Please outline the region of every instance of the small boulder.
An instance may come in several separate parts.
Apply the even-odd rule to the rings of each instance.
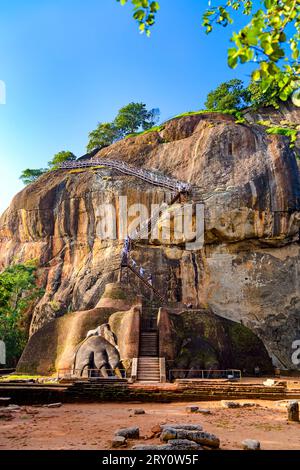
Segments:
[[[139,439],[140,436],[138,427],[134,426],[134,427],[120,429],[115,432],[115,436],[121,436],[126,438],[127,439]]]
[[[215,448],[219,448],[220,444],[220,440],[214,435],[209,433],[196,430],[177,429],[171,428],[165,428],[162,432],[160,437],[161,441],[168,441],[169,444],[171,440],[186,440],[193,441],[204,446]]]
[[[145,410],[141,409],[135,409],[134,411],[134,415],[140,415],[145,414]]]
[[[180,429],[194,431],[202,431],[203,429],[204,428],[200,425],[194,424],[184,424],[178,423],[180,424],[171,423],[173,424],[168,424],[160,425],[161,431],[162,431],[167,428],[168,429]]]
[[[243,450],[252,450],[250,451],[260,450],[260,442],[256,440],[251,439],[247,439],[243,441],[242,442]]]
[[[173,439],[169,441],[168,444],[171,445],[173,450],[202,450],[202,447],[198,444],[197,443],[187,439]]]
[[[177,439],[187,439],[195,442],[204,446],[215,448],[219,448],[220,444],[220,440],[215,435],[205,432],[198,431],[194,431],[178,430],[177,435]]]
[[[221,405],[225,408],[231,409],[236,408],[240,408],[241,406],[241,404],[237,402],[233,402],[227,401],[222,400],[221,403]]]
[[[289,403],[287,407],[288,415],[288,420],[291,421],[295,422],[299,422],[299,405],[297,401],[296,401]]]
[[[166,428],[168,427],[164,428],[160,436],[160,440],[163,441],[167,441],[178,438],[177,437],[177,429],[171,428]]]
[[[127,444],[126,438],[122,436],[114,436],[113,440],[111,442],[111,447],[114,448],[125,447]]]
[[[199,409],[199,407],[197,406],[188,406],[185,408],[187,413],[197,413]]]
[[[203,409],[199,408],[197,412],[198,413],[203,414],[207,414],[205,415],[211,414],[211,411],[207,409]]]

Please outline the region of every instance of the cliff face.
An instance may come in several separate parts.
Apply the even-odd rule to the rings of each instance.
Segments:
[[[286,138],[265,133],[263,128],[255,124],[239,125],[229,116],[218,114],[202,114],[175,119],[166,124],[163,130],[129,138],[102,150],[94,158],[102,157],[121,160],[143,168],[154,169],[198,186],[191,199],[205,201],[205,244],[201,250],[189,251],[182,243],[168,244],[162,241],[142,244],[134,248],[133,258],[153,274],[153,281],[159,292],[173,302],[192,303],[195,308],[208,308],[216,314],[227,319],[243,323],[260,337],[276,363],[286,367],[295,368],[291,361],[293,340],[300,339],[300,249],[299,240],[300,218],[300,179],[295,157]],[[82,171],[57,171],[44,176],[18,194],[0,220],[0,267],[5,267],[14,260],[38,259],[39,265],[39,279],[46,293],[35,307],[32,315],[31,334],[51,320],[68,312],[91,309],[96,307],[107,283],[117,280],[121,242],[102,240],[98,233],[99,207],[105,202],[111,202],[119,209],[119,196],[128,195],[128,205],[141,202],[147,206],[170,199],[170,194],[136,178],[122,175],[115,171],[101,167]],[[135,278],[130,278],[132,289],[145,295],[149,294]]]

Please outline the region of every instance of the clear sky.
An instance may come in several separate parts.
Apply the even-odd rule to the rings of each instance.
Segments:
[[[234,72],[228,68],[226,60],[231,30],[221,28],[207,37],[201,28],[201,14],[207,4],[207,0],[160,0],[161,9],[150,39],[138,33],[137,24],[133,21],[130,4],[123,8],[114,0],[2,0],[0,12],[0,79],[6,83],[6,105],[0,105],[0,178],[1,188],[0,213],[7,207],[11,199],[23,186],[19,178],[22,169],[44,167],[54,154],[61,150],[70,150],[79,156],[85,153],[88,132],[95,128],[98,122],[112,120],[119,108],[132,101],[143,101],[150,107],[160,107],[162,121],[179,113],[202,108],[207,93],[221,82],[236,77],[248,81],[250,72],[249,66],[240,66]]]

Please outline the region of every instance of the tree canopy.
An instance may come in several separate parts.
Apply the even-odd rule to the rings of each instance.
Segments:
[[[263,93],[268,92],[271,98],[277,96],[283,101],[287,100],[293,91],[299,88],[300,65],[299,59],[300,19],[300,0],[216,0],[213,7],[210,2],[202,17],[202,24],[207,34],[211,33],[216,25],[224,27],[234,23],[234,19],[238,15],[245,16],[246,25],[232,35],[231,39],[232,45],[228,50],[228,65],[234,69],[238,64],[249,62],[255,65],[251,80],[258,83]],[[159,2],[150,0],[131,0],[134,10],[133,17],[138,22],[140,31],[150,35],[150,31],[155,22],[155,18],[159,8]],[[116,0],[124,5],[130,0]]]
[[[19,179],[21,179],[24,185],[30,184],[34,182],[41,176],[45,173],[50,170],[55,170],[59,165],[61,163],[68,160],[76,160],[76,156],[72,152],[68,151],[61,151],[54,155],[54,157],[48,163],[48,168],[40,169],[30,169],[28,168],[23,171]]]
[[[62,163],[66,161],[72,161],[76,160],[76,156],[70,151],[61,151],[54,155],[54,157],[48,163],[49,170],[50,169],[55,169]]]
[[[114,123],[99,123],[96,129],[89,133],[89,141],[87,147],[87,151],[91,151],[97,148],[103,148],[110,145],[116,141],[121,137],[121,133]]]
[[[32,169],[26,168],[28,169],[23,170],[22,174],[21,174],[19,179],[21,179],[25,186],[26,185],[30,184],[35,181],[48,170],[44,169]]]
[[[243,108],[251,103],[251,99],[249,89],[245,88],[242,80],[234,79],[227,82],[222,83],[214,90],[209,93],[206,100],[205,105],[207,109],[211,110],[222,111],[234,109],[239,110]]]
[[[130,134],[135,133],[140,130],[145,131],[153,127],[157,122],[161,113],[158,108],[147,110],[146,105],[147,104],[131,102],[119,110],[117,115],[113,122],[107,123],[99,123],[96,129],[89,133],[89,141],[86,150],[91,151],[97,148],[102,148],[109,145]]]
[[[29,262],[22,264],[15,264],[5,269],[0,275],[0,339],[4,341],[6,346],[7,366],[15,366],[23,350],[26,343],[29,320],[26,316],[30,306],[34,301],[42,295],[43,291],[37,287],[37,269],[34,262]]]

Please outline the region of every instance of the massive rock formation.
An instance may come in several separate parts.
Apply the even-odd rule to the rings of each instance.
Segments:
[[[264,127],[254,124],[236,124],[231,116],[214,113],[207,113],[174,119],[168,122],[161,131],[128,138],[100,151],[94,158],[102,157],[122,160],[137,166],[155,170],[191,183],[198,187],[191,199],[205,202],[205,243],[202,249],[190,251],[181,243],[169,243],[157,240],[134,247],[133,257],[153,274],[154,285],[170,302],[191,303],[194,308],[206,309],[221,317],[245,325],[261,338],[275,364],[287,368],[297,368],[291,361],[293,340],[300,339],[300,289],[299,285],[300,255],[299,235],[300,223],[300,179],[294,152],[287,138],[275,135],[266,135]],[[45,175],[16,195],[0,222],[0,267],[4,267],[13,261],[22,261],[35,258],[39,263],[39,279],[46,292],[32,312],[30,335],[51,321],[69,312],[93,309],[97,306],[107,284],[117,280],[121,242],[100,239],[98,229],[100,205],[109,201],[119,208],[119,196],[127,195],[129,204],[142,203],[148,206],[171,198],[168,192],[130,176],[122,175],[114,170],[99,167],[86,170],[59,170]],[[129,279],[133,290],[148,297],[146,288],[133,277]],[[300,111],[293,109],[293,118],[299,120]],[[114,310],[127,310],[129,302],[123,298],[126,307]]]

